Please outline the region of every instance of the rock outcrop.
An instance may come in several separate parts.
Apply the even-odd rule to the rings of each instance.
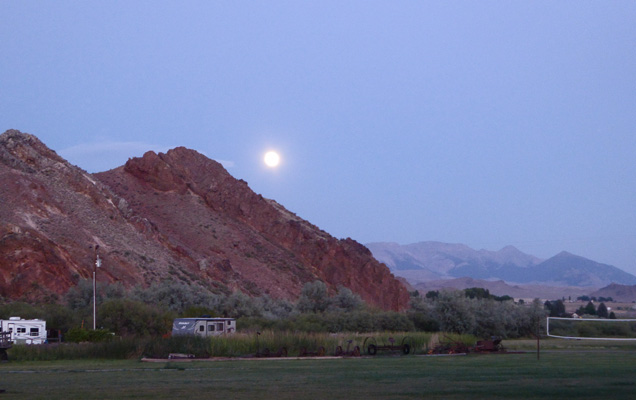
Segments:
[[[252,295],[269,295],[275,298],[295,299],[306,282],[321,279],[334,291],[339,286],[348,287],[369,303],[384,309],[404,309],[408,302],[408,292],[384,265],[375,260],[368,249],[351,239],[339,240],[292,213],[276,202],[254,193],[244,181],[235,179],[218,163],[193,150],[178,148],[159,154],[148,152],[143,157],[131,159],[123,166],[107,172],[89,174],[67,162],[33,136],[15,131],[6,131],[0,138],[0,295],[11,298],[33,298],[64,293],[80,279],[92,277],[96,244],[103,262],[97,279],[111,282],[118,281],[128,286],[170,279],[205,285],[219,291],[241,290]]]

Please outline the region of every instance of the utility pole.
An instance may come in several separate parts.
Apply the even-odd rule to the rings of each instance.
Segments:
[[[99,257],[98,251],[99,249],[99,245],[95,245],[95,261],[93,273],[93,330],[96,330],[96,276],[97,268],[102,266],[101,265],[101,260]]]

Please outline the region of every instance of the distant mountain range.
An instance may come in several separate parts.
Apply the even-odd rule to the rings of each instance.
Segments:
[[[636,285],[636,277],[613,266],[596,262],[564,251],[546,260],[524,253],[512,246],[508,246],[498,251],[476,250],[462,244],[452,244],[428,241],[406,245],[400,245],[396,243],[372,243],[366,244],[376,259],[388,266],[395,275],[406,278],[411,285],[416,285],[417,283],[466,277],[490,281],[499,280],[515,284],[529,284],[568,287],[589,287],[600,288],[613,283],[624,285]]]

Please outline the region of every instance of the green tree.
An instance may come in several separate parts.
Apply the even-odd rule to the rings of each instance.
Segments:
[[[360,296],[354,293],[348,288],[340,286],[336,295],[332,297],[329,305],[329,309],[335,311],[351,311],[362,308],[365,305]]]
[[[428,299],[437,299],[439,296],[439,291],[428,291],[425,296]]]
[[[597,314],[599,318],[607,318],[609,317],[608,310],[605,304],[604,303],[600,303],[596,311]]]
[[[257,303],[258,303],[262,313],[263,317],[270,319],[285,319],[290,317],[294,312],[294,304],[287,300],[283,299],[273,299],[266,295],[264,295],[257,299]]]
[[[65,298],[68,307],[75,311],[92,308],[93,298],[93,283],[91,279],[81,279],[78,284],[67,291]],[[111,299],[119,299],[124,298],[127,294],[125,289],[121,283],[109,283],[97,282],[96,294],[97,304],[103,303],[105,301]]]
[[[17,301],[15,302],[9,302],[5,304],[0,305],[0,319],[8,319],[11,317],[20,317],[24,319],[44,319],[44,313],[41,308],[29,303]]]
[[[492,298],[488,289],[473,287],[474,288],[470,288],[464,289],[465,296],[471,299],[485,299]]]
[[[107,301],[99,307],[98,313],[99,317],[98,323],[102,327],[122,336],[154,336],[166,334],[171,331],[172,322],[176,315],[173,311],[161,311],[155,306],[149,305],[138,301],[127,299],[115,299]]]
[[[163,282],[152,284],[149,288],[136,287],[132,293],[131,298],[149,304],[157,305],[170,310],[180,313],[190,307],[203,307],[211,309],[219,309],[222,299],[220,296],[216,295],[205,288],[197,285],[188,285],[182,282],[164,281]]]
[[[221,307],[221,311],[224,316],[236,318],[247,317],[259,317],[263,316],[262,304],[256,299],[248,296],[240,291],[236,291],[222,301]]]
[[[420,293],[416,291],[411,293],[410,300],[410,307],[407,313],[408,318],[410,319],[417,330],[431,332],[439,331],[439,325],[434,314],[433,301],[430,297],[423,297],[418,294]],[[438,294],[440,292],[434,292]]]
[[[584,312],[584,314],[591,315],[596,315],[596,309],[592,301],[589,301],[583,310]]]
[[[565,306],[562,300],[558,300],[554,301],[546,301],[545,304],[546,309],[549,311],[549,316],[554,317],[561,317],[565,316],[566,312]]]
[[[475,315],[470,305],[470,300],[464,296],[463,292],[458,292],[444,291],[439,294],[439,297],[435,303],[434,308],[435,315],[442,331],[458,333],[471,333],[476,325]]]
[[[318,280],[317,281],[306,283],[303,287],[302,291],[296,306],[301,313],[320,313],[324,312],[329,308],[331,301],[328,295],[326,283]]]

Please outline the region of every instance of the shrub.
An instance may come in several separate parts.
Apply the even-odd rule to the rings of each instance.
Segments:
[[[202,307],[215,310],[219,310],[222,298],[209,290],[200,286],[194,285],[187,285],[182,282],[165,281],[157,284],[154,284],[147,288],[136,287],[132,292],[130,298],[148,304],[152,304],[161,308],[170,310],[177,313],[181,313],[189,307]]]
[[[157,358],[168,358],[170,353],[192,354],[196,357],[201,358],[209,357],[211,355],[209,346],[211,338],[206,338],[198,336],[188,335],[182,336],[175,336],[167,338],[155,338],[147,342],[142,352],[144,357]]]
[[[78,343],[87,342],[106,342],[112,340],[113,337],[113,333],[107,330],[103,329],[93,330],[89,330],[81,328],[71,328],[64,337],[66,342]]]
[[[172,312],[168,311],[161,311],[156,307],[142,303],[138,301],[121,299],[107,301],[99,307],[99,324],[121,336],[156,336],[165,334],[171,331],[172,322],[176,315]]]

